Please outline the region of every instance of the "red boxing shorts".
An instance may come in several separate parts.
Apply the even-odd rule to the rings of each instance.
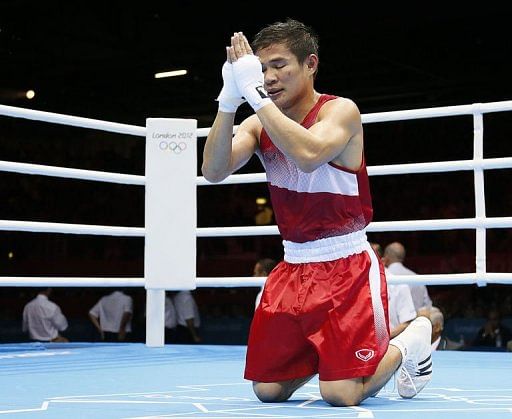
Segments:
[[[388,348],[389,336],[386,280],[382,263],[366,240],[360,245],[357,253],[333,260],[321,262],[297,263],[281,262],[268,276],[260,304],[254,314],[249,337],[244,378],[259,382],[275,382],[295,379],[319,373],[320,381],[340,380],[373,375],[378,365]]]

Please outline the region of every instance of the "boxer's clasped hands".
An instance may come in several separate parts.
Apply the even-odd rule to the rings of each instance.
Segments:
[[[223,87],[217,99],[219,103],[219,111],[229,113],[235,113],[237,109],[245,100],[239,92],[238,88],[234,79],[234,77],[232,65],[229,59],[224,63],[222,69]]]
[[[257,111],[267,104],[272,102],[264,88],[264,78],[260,61],[253,53],[249,43],[244,35],[240,31],[231,37],[231,46],[227,48],[227,60],[223,67],[222,74],[223,74],[224,86],[219,97],[219,110],[227,112],[236,112],[237,107],[246,99],[253,109]]]

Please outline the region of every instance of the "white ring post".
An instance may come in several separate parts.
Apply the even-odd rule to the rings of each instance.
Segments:
[[[146,319],[146,346],[157,347],[164,345],[164,334],[165,290],[185,290],[196,289],[196,196],[197,162],[196,140],[197,120],[148,118],[146,144],[145,251],[144,273],[147,292]]]
[[[482,104],[474,104],[475,111],[473,115],[474,135],[474,147],[473,158],[475,162],[474,175],[475,211],[475,218],[481,220],[486,220],[485,190],[484,175],[483,169],[479,165],[483,160],[483,116],[480,110]],[[487,272],[486,263],[486,227],[476,227],[476,264],[477,282],[478,286],[485,286],[487,283],[478,276]]]

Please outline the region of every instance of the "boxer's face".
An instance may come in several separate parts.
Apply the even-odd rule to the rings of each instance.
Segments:
[[[294,54],[289,50],[285,44],[273,44],[268,47],[257,51],[256,54],[260,59],[264,75],[265,89],[274,103],[280,108],[283,109],[293,105],[297,99],[309,85],[310,82],[309,71],[307,71],[307,63],[300,64]]]

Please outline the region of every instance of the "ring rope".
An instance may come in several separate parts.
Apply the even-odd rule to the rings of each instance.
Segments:
[[[133,287],[142,287],[146,284],[144,278],[140,277],[37,277],[6,277],[0,277],[0,286],[15,286],[34,287],[45,286],[88,287],[110,287],[114,286]],[[434,274],[400,275],[386,274],[387,282],[393,284],[432,285],[470,285],[475,284],[483,286],[489,283],[512,285],[512,278],[510,273],[496,273],[488,272],[479,274],[475,273]],[[196,283],[197,288],[214,287],[260,287],[265,283],[266,277],[198,277]]]
[[[40,175],[64,178],[76,179],[93,181],[135,185],[145,185],[145,176],[96,171],[43,165],[4,161],[0,161],[0,171],[20,173],[21,174]]]
[[[487,217],[481,218],[441,219],[392,221],[371,222],[366,230],[370,232],[415,231],[430,231],[471,229],[484,228],[488,229],[499,228],[512,228],[512,217]],[[142,237],[146,234],[144,227],[127,227],[60,223],[6,220],[0,220],[0,230],[9,231],[73,234],[138,237]],[[197,237],[234,237],[279,235],[278,227],[274,225],[262,226],[220,227],[203,227],[197,228]]]
[[[9,231],[37,232],[48,233],[78,234],[83,235],[102,235],[128,237],[142,237],[146,234],[144,227],[103,226],[99,225],[77,224],[58,223],[46,222],[23,221],[9,220],[0,220],[0,230]]]
[[[512,157],[475,160],[469,160],[434,162],[368,166],[368,176],[427,173],[435,173],[459,171],[472,171],[476,169],[503,169],[512,167]],[[145,176],[79,169],[33,164],[4,161],[0,161],[0,171],[20,173],[21,174],[38,175],[94,181],[136,185],[145,185]],[[231,175],[224,180],[216,184],[209,182],[202,176],[197,176],[197,186],[205,186],[235,184],[262,183],[267,182],[266,175],[262,173],[256,173]]]
[[[4,105],[0,105],[0,115],[19,118],[34,120],[42,122],[52,123],[83,128],[87,128],[142,137],[146,137],[146,127],[132,125],[87,118],[36,110]],[[197,131],[197,137],[206,137],[211,128],[199,128]]]
[[[137,126],[100,120],[55,113],[33,110],[22,108],[3,105],[0,105],[0,115],[34,120],[82,128],[87,128],[136,136],[146,137],[146,127]]]
[[[472,115],[476,113],[488,113],[508,111],[512,111],[512,101],[498,101],[500,102],[478,103],[468,105],[464,105],[430,108],[422,108],[409,110],[380,112],[369,114],[365,114],[361,116],[363,123],[372,123],[419,119],[451,116]],[[73,126],[84,128],[89,128],[138,136],[145,137],[147,128],[131,125],[73,116],[4,105],[0,105],[0,115],[15,117]],[[212,127],[208,128],[201,128],[197,130],[197,137],[206,137]],[[236,132],[237,125],[233,128]]]
[[[478,103],[467,105],[463,105],[429,108],[424,108],[407,110],[380,112],[362,115],[362,123],[368,123],[387,122],[441,117],[470,115],[486,113],[490,113],[508,111],[512,111],[512,101],[499,101],[501,102]]]

